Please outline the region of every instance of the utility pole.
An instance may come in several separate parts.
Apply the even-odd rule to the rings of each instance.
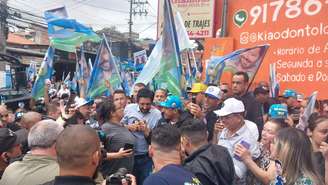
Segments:
[[[6,49],[6,43],[8,31],[7,22],[8,13],[7,8],[7,1],[9,0],[0,0],[0,53],[5,53]]]
[[[129,20],[128,25],[129,23],[129,31],[128,46],[128,58],[132,59],[132,27],[133,23],[132,21],[132,17],[133,1],[135,0],[130,0],[130,7]]]
[[[148,3],[148,1],[146,0],[129,0],[130,4],[129,19],[129,23],[128,21],[129,26],[129,30],[128,47],[128,56],[131,60],[132,58],[132,34],[133,16],[139,15],[140,16],[144,15],[147,16],[148,12],[146,8],[146,6]]]

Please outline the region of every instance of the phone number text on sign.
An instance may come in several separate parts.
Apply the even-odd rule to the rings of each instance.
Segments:
[[[196,31],[186,31],[188,32],[188,36],[191,37],[198,37],[205,36],[209,36],[210,33],[209,30],[200,30]]]
[[[323,6],[328,5],[328,0],[303,0],[304,4],[302,4],[302,0],[276,0],[278,1],[273,1],[269,3],[266,3],[262,5],[257,5],[251,8],[249,12],[250,20],[250,25],[254,25],[260,21],[262,23],[266,23],[269,21],[276,22],[281,14],[288,19],[294,19],[299,17],[303,14],[309,16],[313,16],[318,14],[322,9],[323,11]],[[234,17],[234,22],[238,27],[242,27],[247,20],[248,16],[248,12],[245,10],[239,10],[234,14],[233,19]],[[268,12],[272,12],[272,15],[269,14]]]

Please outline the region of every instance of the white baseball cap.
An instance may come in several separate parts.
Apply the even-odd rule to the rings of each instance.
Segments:
[[[217,99],[221,99],[222,97],[222,92],[219,87],[214,86],[210,86],[206,89],[205,94],[206,95],[212,98]]]
[[[76,97],[75,100],[75,108],[77,108],[81,107],[85,105],[89,105],[94,103],[93,102],[92,100],[87,100],[83,98]]]
[[[215,114],[220,117],[222,116],[226,116],[235,113],[240,113],[245,112],[245,108],[243,102],[234,98],[229,98],[223,102],[223,107],[220,109],[216,111],[214,111]]]

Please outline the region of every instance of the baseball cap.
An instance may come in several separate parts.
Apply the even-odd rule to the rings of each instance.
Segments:
[[[255,88],[254,92],[255,96],[257,94],[265,94],[269,93],[269,89],[265,86],[260,86],[256,88]]]
[[[220,117],[222,116],[226,116],[235,113],[240,113],[245,112],[245,108],[243,102],[234,98],[229,98],[223,102],[223,107],[220,109],[216,111],[214,111],[215,114]]]
[[[292,97],[297,98],[297,92],[294,90],[290,89],[286,89],[283,94],[283,97],[287,98]]]
[[[272,105],[271,105],[269,109],[269,113],[268,113],[270,117],[270,118],[275,119],[286,119],[288,116],[288,110],[286,105],[282,104],[274,104]]]
[[[167,108],[180,109],[184,108],[182,106],[182,103],[179,97],[177,96],[168,96],[165,102],[161,102],[160,105],[161,106]]]
[[[0,128],[0,152],[5,152],[9,150],[15,146],[22,143],[25,139],[27,134],[25,133],[24,135],[24,131],[23,129],[17,130],[19,131],[14,132],[7,128]]]
[[[298,101],[300,102],[304,100],[304,95],[302,94],[297,94],[297,101]]]
[[[75,101],[75,108],[78,108],[84,106],[84,105],[88,105],[93,104],[93,100],[87,100],[83,98],[76,97],[74,101]]]
[[[205,94],[206,95],[211,98],[216,99],[221,99],[222,97],[222,92],[219,87],[214,86],[210,86],[206,89]]]
[[[188,92],[195,93],[205,92],[207,88],[207,85],[206,85],[202,83],[194,83],[192,86],[192,87],[191,91]]]

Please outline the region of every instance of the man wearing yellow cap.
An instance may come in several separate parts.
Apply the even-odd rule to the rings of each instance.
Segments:
[[[186,107],[193,116],[199,119],[203,119],[204,118],[204,114],[202,110],[203,103],[205,98],[205,96],[204,94],[207,88],[208,87],[204,84],[200,83],[194,83],[191,90],[188,92],[192,94],[191,101]]]

